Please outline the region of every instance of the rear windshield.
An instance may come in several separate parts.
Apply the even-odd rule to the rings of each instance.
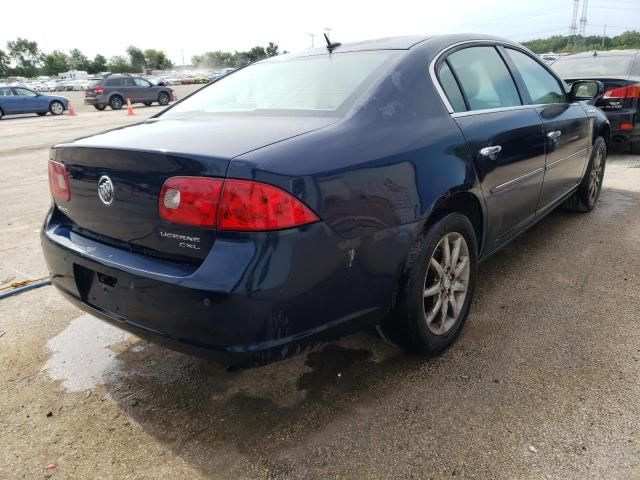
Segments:
[[[579,57],[568,57],[559,59],[551,65],[551,68],[557,72],[560,77],[565,78],[573,78],[597,76],[629,76],[634,57],[630,55],[621,55],[619,56],[601,56]]]
[[[99,85],[100,84],[100,80],[90,80],[88,83],[87,88],[93,88]]]
[[[288,113],[331,114],[345,107],[361,93],[399,53],[392,51],[376,51],[319,55],[287,60],[276,60],[257,63],[223,77],[209,86],[204,88],[166,112],[162,117],[170,117],[188,112],[225,113]]]

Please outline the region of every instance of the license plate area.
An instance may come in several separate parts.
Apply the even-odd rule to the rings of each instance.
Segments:
[[[103,273],[94,271],[81,265],[74,264],[74,275],[78,291],[83,302],[98,308],[118,315],[122,315],[122,308],[120,296],[120,290],[117,278]]]

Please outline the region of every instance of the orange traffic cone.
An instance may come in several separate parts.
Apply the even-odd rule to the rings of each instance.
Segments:
[[[127,115],[134,115],[134,112],[132,108],[130,97],[127,97]]]
[[[69,102],[68,105],[68,115],[71,116],[76,116],[77,114],[74,108],[73,107],[71,102]]]
[[[178,101],[178,97],[176,93],[174,92],[172,93],[173,99],[172,97],[173,102],[174,102]]]

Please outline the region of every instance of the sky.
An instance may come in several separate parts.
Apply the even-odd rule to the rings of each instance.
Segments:
[[[193,55],[212,50],[240,51],[272,41],[290,52],[311,47],[311,33],[315,34],[316,47],[323,40],[322,33],[329,27],[332,41],[347,42],[396,35],[457,33],[465,32],[495,34],[518,42],[551,35],[568,33],[574,0],[414,0],[374,1],[324,0],[311,2],[302,0],[245,1],[241,0],[195,1],[186,0],[181,2],[130,0],[110,0],[106,2],[83,0],[66,0],[62,2],[32,0],[26,10],[20,2],[9,2],[2,7],[3,22],[0,31],[0,49],[6,49],[6,42],[20,36],[37,42],[42,51],[80,49],[91,58],[98,52],[106,56],[124,55],[128,45],[164,50],[175,64],[182,64],[182,57],[188,63]],[[626,30],[640,29],[640,0],[588,0],[587,34],[602,34],[603,26],[607,24],[607,34],[615,35]]]

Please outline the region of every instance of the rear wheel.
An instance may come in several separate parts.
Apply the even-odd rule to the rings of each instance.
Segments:
[[[105,110],[106,106],[106,105],[101,104],[97,104],[93,106],[95,107],[94,108],[100,111],[101,111]]]
[[[0,121],[3,117],[4,113],[2,109],[0,107]]]
[[[398,308],[394,316],[382,325],[383,333],[394,341],[423,354],[433,354],[441,352],[451,345],[459,333],[467,317],[475,289],[477,266],[477,242],[473,226],[466,216],[459,213],[451,213],[433,224],[408,256],[404,285],[401,287]]]
[[[152,105],[152,102],[148,101],[143,102],[143,103],[146,107],[147,105],[147,107]]]
[[[158,96],[158,102],[160,105],[165,106],[169,104],[170,100],[170,96],[165,92],[160,92],[160,93]]]
[[[124,104],[124,100],[119,95],[115,95],[110,99],[109,103],[109,107],[110,106],[112,110],[120,110]]]
[[[64,112],[64,107],[62,103],[58,101],[54,101],[50,103],[49,111],[50,111],[52,115],[62,115]]]
[[[640,142],[631,142],[630,146],[630,150],[632,154],[636,155],[640,155]]]
[[[602,137],[596,137],[590,157],[588,166],[582,181],[577,191],[565,202],[565,207],[571,210],[582,212],[590,212],[595,206],[600,194],[605,170],[607,151],[606,143]]]

